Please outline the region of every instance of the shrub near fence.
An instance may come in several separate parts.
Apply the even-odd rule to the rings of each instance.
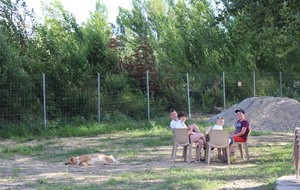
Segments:
[[[216,106],[225,109],[247,98],[255,96],[283,96],[300,100],[299,92],[300,90],[300,75],[296,73],[217,73],[182,74],[176,73],[168,74],[143,72],[138,76],[130,77],[126,74],[104,75],[98,75],[81,77],[73,76],[63,76],[65,77],[47,75],[21,76],[1,76],[0,84],[1,86],[0,96],[1,100],[0,115],[0,124],[9,123],[29,123],[47,127],[47,122],[63,120],[67,122],[72,121],[75,117],[96,122],[112,122],[128,120],[137,120],[150,119],[156,117],[166,116],[169,109],[174,108],[187,111],[192,116],[196,113],[207,113],[212,111]]]

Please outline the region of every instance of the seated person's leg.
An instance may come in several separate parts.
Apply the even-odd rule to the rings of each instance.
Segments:
[[[203,135],[204,134],[192,134],[190,135],[191,143],[194,143],[200,140]]]
[[[196,142],[198,144],[196,148],[195,162],[196,161],[203,161],[206,159],[203,159],[203,155],[204,157],[203,153],[203,149],[204,143],[203,145],[203,140],[200,139],[200,140]]]
[[[189,125],[190,129],[194,131],[196,133],[201,133],[200,129],[199,128],[196,124],[191,124],[193,125]]]

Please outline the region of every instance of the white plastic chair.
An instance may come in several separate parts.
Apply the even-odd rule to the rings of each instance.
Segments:
[[[221,148],[226,150],[227,158],[227,162],[230,166],[230,158],[229,146],[228,135],[228,130],[210,130],[209,135],[210,139],[207,143],[206,149],[207,153],[206,160],[207,158],[207,163],[209,166],[210,162],[211,152],[211,148]]]
[[[174,137],[174,141],[173,148],[172,159],[173,163],[176,159],[176,155],[178,147],[181,146],[183,147],[183,155],[184,161],[188,161],[189,163],[191,162],[191,158],[192,152],[193,143],[190,142],[190,139],[188,133],[187,134],[188,130],[185,128],[175,128],[173,129]],[[187,156],[187,151],[188,153],[188,159]]]
[[[299,176],[300,164],[300,128],[295,128],[294,132],[293,147],[293,156],[294,162],[296,173],[296,178],[297,180]]]

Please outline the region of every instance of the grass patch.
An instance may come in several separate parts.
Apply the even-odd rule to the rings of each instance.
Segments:
[[[106,188],[119,187],[133,187],[137,189],[147,188],[148,189],[213,189],[224,184],[220,181],[216,181],[208,180],[203,177],[203,173],[199,171],[196,172],[191,169],[181,168],[176,167],[172,167],[163,171],[159,171],[152,169],[138,170],[140,171],[124,173],[116,177],[114,177],[105,182],[103,185]]]
[[[63,183],[49,183],[41,185],[40,185],[38,181],[36,187],[41,190],[83,190],[81,189],[90,190],[97,190],[101,189],[98,184],[81,185],[61,184]]]
[[[267,131],[253,131],[252,129],[251,134],[251,136],[262,136],[269,135],[273,134],[273,132]]]
[[[164,129],[168,128],[170,120],[166,118],[160,118],[156,120],[150,122],[145,120],[141,121],[126,121],[118,123],[107,123],[103,122],[100,126],[96,121],[90,121],[80,120],[79,122],[77,117],[73,123],[67,122],[63,120],[55,121],[48,121],[47,129],[44,129],[43,123],[33,125],[29,123],[20,125],[18,124],[8,124],[1,128],[0,138],[5,139],[18,139],[22,138],[30,140],[35,139],[61,137],[86,137],[93,136],[101,134],[107,134],[124,132],[139,131],[148,131],[150,134],[153,133],[152,129],[156,129],[154,131],[159,128]]]
[[[26,145],[28,146],[23,146],[7,147],[1,147],[1,152],[2,156],[6,156],[21,155],[23,156],[28,155],[32,155],[37,153],[43,150],[47,146],[44,144],[39,144],[41,145],[32,146]]]

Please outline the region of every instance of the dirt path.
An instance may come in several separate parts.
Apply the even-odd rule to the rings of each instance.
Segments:
[[[116,158],[121,161],[121,165],[117,166],[96,166],[84,167],[64,165],[66,158],[62,152],[79,149],[89,148],[99,146],[99,139],[103,139],[107,138],[104,134],[100,137],[84,138],[62,138],[38,141],[33,141],[27,144],[32,146],[35,145],[47,144],[47,148],[36,156],[26,156],[0,157],[0,189],[33,189],[38,184],[54,183],[63,184],[73,184],[80,181],[80,185],[91,184],[99,184],[109,179],[115,174],[137,171],[146,170],[150,168],[156,170],[161,170],[172,167],[174,164],[178,167],[187,167],[196,170],[210,170],[214,168],[241,167],[243,166],[244,161],[240,160],[236,163],[229,166],[225,164],[213,161],[209,167],[205,162],[197,163],[187,163],[178,161],[173,164],[170,160],[171,146],[162,146],[154,149],[156,150],[149,149],[146,154],[140,155],[133,160],[120,156]],[[271,135],[265,136],[251,137],[251,147],[259,143],[271,145],[275,143],[286,144],[291,142],[292,136],[286,133],[284,134]],[[238,181],[234,181],[231,186],[224,186],[224,189],[245,188],[255,187],[261,185],[254,181],[249,180],[242,184]],[[0,147],[8,147],[21,146],[16,141],[7,140],[0,142]],[[251,152],[251,156],[255,158],[255,153]],[[22,146],[27,145],[22,142]],[[143,161],[138,159],[143,157]],[[144,160],[147,156],[147,161]]]

